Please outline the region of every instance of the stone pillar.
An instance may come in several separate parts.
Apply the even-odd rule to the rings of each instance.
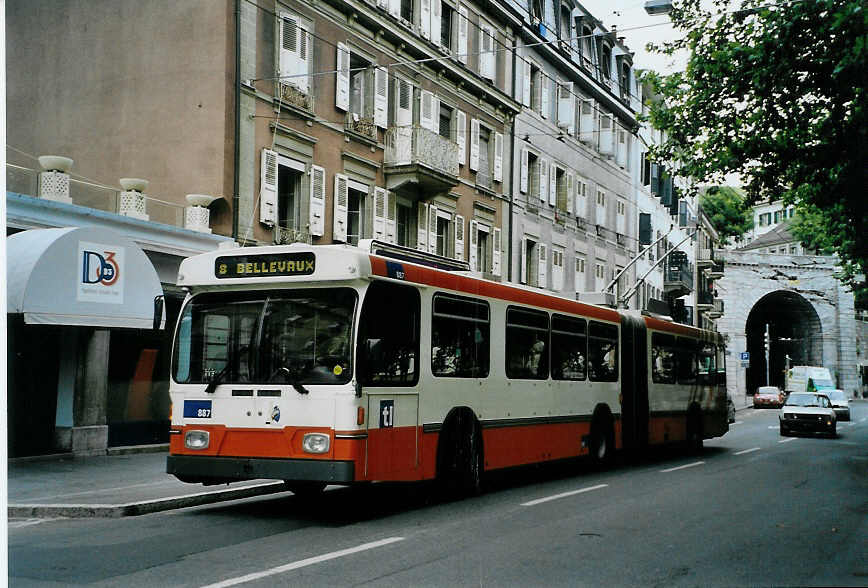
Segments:
[[[109,329],[97,328],[85,337],[83,360],[80,366],[76,385],[73,415],[72,440],[72,452],[77,455],[104,455],[107,448],[108,428],[106,423],[110,334]]]

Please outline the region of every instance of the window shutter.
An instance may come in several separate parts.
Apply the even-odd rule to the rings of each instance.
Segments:
[[[548,161],[542,158],[538,158],[539,176],[539,192],[538,197],[542,204],[546,204],[549,186],[548,179],[548,171],[549,173]]]
[[[558,119],[557,124],[559,128],[566,129],[570,134],[574,134],[574,129],[575,111],[574,107],[575,103],[573,93],[573,82],[558,83]]]
[[[466,64],[467,62],[468,46],[468,9],[464,6],[459,6],[458,11],[458,47],[457,49],[459,62]]]
[[[501,276],[501,229],[497,228],[493,228],[492,259],[491,273],[496,276]]]
[[[310,33],[304,24],[298,22],[298,54],[294,69],[294,78],[296,87],[301,91],[305,93],[309,92],[311,84],[311,80],[309,76],[312,68],[312,46],[310,42]]]
[[[566,208],[567,214],[571,215],[573,212],[573,202],[575,198],[574,193],[574,188],[575,180],[574,176],[572,172],[568,172],[566,175],[567,184],[566,195]]]
[[[420,0],[420,27],[423,38],[427,39],[431,39],[431,0]]]
[[[312,164],[310,176],[310,214],[309,212],[310,234],[313,236],[322,236],[324,232],[325,187],[325,172],[324,168]]]
[[[548,118],[550,115],[549,86],[550,86],[549,78],[545,75],[541,73],[540,78],[541,95],[540,102],[540,115],[544,118]]]
[[[520,257],[519,261],[520,265],[520,283],[527,284],[528,271],[527,264],[527,239],[523,236],[521,240],[520,251]]]
[[[431,125],[430,129],[434,134],[439,134],[440,110],[440,99],[435,94],[432,99],[431,116]]]
[[[279,53],[279,74],[281,83],[296,85],[297,81],[293,76],[298,68],[299,57],[298,53],[299,35],[298,21],[294,16],[287,13],[281,13],[280,28],[280,37],[281,41]]]
[[[339,174],[335,174],[334,188],[333,201],[334,199],[333,237],[333,241],[346,242],[347,238],[348,210],[348,179],[346,175]]]
[[[503,133],[495,133],[494,150],[494,159],[493,180],[499,182],[503,181]]]
[[[421,127],[432,131],[434,127],[433,114],[433,108],[434,96],[430,91],[422,90],[421,95],[420,122]]]
[[[437,254],[437,229],[438,207],[432,204],[428,206],[428,249],[429,253]]]
[[[462,261],[464,260],[464,217],[456,214],[454,218],[455,226],[455,259]]]
[[[537,286],[545,289],[547,286],[547,249],[546,244],[538,243],[539,252],[538,279]]]
[[[478,237],[478,221],[474,220],[470,220],[470,227],[469,252],[468,258],[471,271],[478,271],[477,265],[478,263],[477,255]]]
[[[386,191],[385,194],[387,202],[386,209],[387,213],[386,226],[386,241],[390,243],[396,243],[396,227],[397,205],[395,194],[390,191]]]
[[[260,208],[259,217],[260,223],[264,224],[270,227],[274,225],[276,220],[277,200],[278,183],[277,152],[263,148],[261,158]]]
[[[530,61],[526,60],[523,63],[523,68],[524,74],[523,79],[522,102],[524,106],[529,107],[531,106],[531,84],[532,70]]]
[[[388,10],[391,15],[397,18],[400,18],[401,0],[388,0]]]
[[[480,44],[481,48],[479,72],[481,76],[490,80],[494,80],[496,67],[496,54],[494,51],[494,37],[495,33],[493,28],[483,25],[480,29]]]
[[[375,70],[375,109],[374,114],[376,126],[385,129],[388,125],[388,71],[382,67],[377,67]]]
[[[387,200],[387,192],[384,188],[374,187],[374,194],[373,227],[373,238],[379,240],[385,240],[386,232]]]
[[[397,99],[396,118],[395,122],[397,127],[411,127],[413,119],[413,108],[412,104],[413,86],[408,81],[401,79],[396,80],[397,88]]]
[[[528,189],[528,168],[529,160],[528,156],[529,154],[527,148],[523,148],[521,152],[520,175],[520,192],[527,194]]]
[[[442,12],[442,4],[441,0],[431,0],[432,6],[431,29],[431,39],[434,44],[440,46],[441,44],[441,34]]]
[[[580,141],[591,144],[593,144],[595,139],[594,130],[594,106],[592,100],[583,99],[581,100],[580,123]]]
[[[610,114],[604,114],[600,116],[600,137],[599,150],[601,154],[612,155],[613,153],[613,116]]]
[[[417,249],[423,251],[428,251],[428,204],[419,202],[418,206],[417,217]]]
[[[456,140],[459,150],[458,154],[459,156],[459,164],[463,166],[466,164],[466,114],[462,111],[458,110],[456,113],[456,125],[457,129],[456,136]]]
[[[349,48],[344,44],[339,42],[337,45],[337,54],[335,104],[337,108],[347,112],[349,108],[350,72],[350,55]]]
[[[548,190],[549,196],[549,203],[551,206],[555,206],[557,202],[557,194],[556,185],[557,177],[556,166],[553,162],[550,167],[549,182],[549,186]]]
[[[478,119],[471,119],[470,155],[470,169],[474,171],[479,171],[479,161],[480,157],[479,153],[480,143],[480,124]]]

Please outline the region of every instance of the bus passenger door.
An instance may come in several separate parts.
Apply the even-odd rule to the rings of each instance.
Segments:
[[[367,405],[368,420],[367,425],[366,466],[365,479],[370,480],[418,480],[421,474],[419,463],[419,398],[417,393],[369,393]]]

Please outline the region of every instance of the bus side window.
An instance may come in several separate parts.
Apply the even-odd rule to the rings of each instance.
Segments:
[[[534,310],[512,307],[507,308],[505,344],[506,356],[506,374],[508,378],[521,379],[548,379],[549,333],[549,318],[547,313]]]
[[[697,360],[697,344],[696,340],[680,337],[677,339],[676,358],[678,384],[694,384],[697,379],[698,369]]]
[[[618,328],[614,325],[590,321],[589,326],[588,349],[589,376],[591,381],[612,382],[617,382],[619,373],[618,364]]]
[[[490,319],[488,303],[475,299],[443,294],[436,294],[433,300],[432,318],[431,367],[434,376],[445,377],[483,378],[488,376],[490,353]]]
[[[652,363],[652,382],[657,383],[675,384],[675,339],[673,336],[660,333],[652,333],[651,355]]]
[[[586,375],[587,340],[586,335],[586,322],[581,319],[555,314],[552,317],[551,351],[552,368],[552,378],[556,380],[584,380]]]
[[[419,379],[419,360],[420,297],[417,288],[375,281],[368,289],[362,310],[359,339],[359,378],[363,385],[396,386],[414,386]]]

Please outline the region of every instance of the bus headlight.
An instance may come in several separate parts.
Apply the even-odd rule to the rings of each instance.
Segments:
[[[328,452],[330,447],[330,438],[328,435],[320,433],[309,433],[304,435],[302,445],[303,450],[308,453],[321,454]]]
[[[194,450],[208,449],[210,442],[210,435],[208,431],[198,430],[190,430],[185,433],[185,447]]]

